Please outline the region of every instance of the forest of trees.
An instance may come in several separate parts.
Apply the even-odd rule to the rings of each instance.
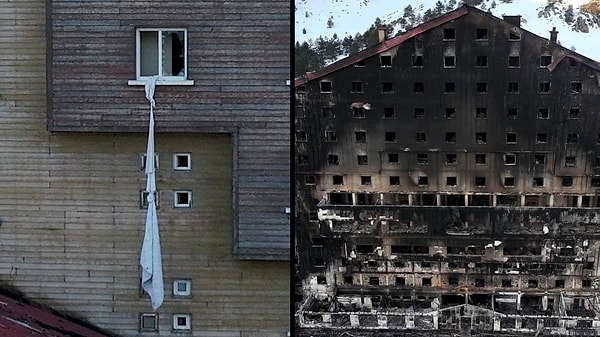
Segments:
[[[377,29],[385,25],[391,35],[395,29],[397,35],[418,25],[457,8],[465,3],[490,12],[497,6],[497,2],[510,4],[517,0],[439,0],[433,8],[425,9],[420,7],[416,8],[409,5],[404,8],[402,16],[384,23],[379,18],[363,33],[357,33],[353,36],[349,35],[340,37],[335,34],[330,37],[320,36],[316,39],[295,43],[295,76],[299,76],[307,72],[316,70],[344,55],[352,54],[371,46],[377,43]],[[600,0],[592,0],[576,8],[562,0],[547,0],[546,5],[538,8],[538,14],[540,18],[552,19],[557,18],[565,22],[574,31],[585,33],[591,28],[600,28]],[[334,27],[334,18],[330,17],[327,23],[327,27]],[[324,0],[300,0],[305,3],[309,1],[326,1]],[[364,4],[368,6],[368,0],[362,0]]]

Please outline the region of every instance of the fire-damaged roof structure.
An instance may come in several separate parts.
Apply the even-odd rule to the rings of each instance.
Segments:
[[[555,28],[547,40],[521,28],[519,15],[500,18],[466,5],[390,39],[381,34],[379,44],[296,79],[295,123],[296,207],[296,318],[300,334],[326,334],[330,331],[358,336],[401,331],[414,336],[495,335],[510,336],[564,334],[597,335],[600,331],[600,239],[600,122],[597,112],[600,101],[600,63],[560,46]]]

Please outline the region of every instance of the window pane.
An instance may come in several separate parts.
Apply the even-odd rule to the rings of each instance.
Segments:
[[[185,73],[184,68],[185,64],[184,55],[185,57],[184,45],[185,47],[184,39],[185,35],[184,31],[162,31],[162,68],[163,76],[178,76],[185,77]]]
[[[140,37],[140,76],[151,76],[158,75],[158,31],[139,31]]]

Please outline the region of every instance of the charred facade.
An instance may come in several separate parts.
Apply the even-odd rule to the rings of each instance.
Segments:
[[[300,328],[402,330],[418,335],[487,334],[600,334],[600,279],[598,265],[600,242],[600,125],[597,112],[600,101],[600,64],[559,45],[555,29],[547,40],[520,28],[520,16],[495,17],[467,5],[391,39],[381,39],[379,44],[296,80],[296,239],[297,323]]]

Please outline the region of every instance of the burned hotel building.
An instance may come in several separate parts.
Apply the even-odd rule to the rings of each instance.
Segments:
[[[295,80],[296,274],[296,325],[302,329],[367,329],[373,331],[403,331],[407,336],[502,335],[600,335],[600,107],[600,64],[560,45],[554,28],[546,39],[520,28],[520,16],[496,17],[472,7],[464,6],[390,39],[381,30],[379,44]]]

